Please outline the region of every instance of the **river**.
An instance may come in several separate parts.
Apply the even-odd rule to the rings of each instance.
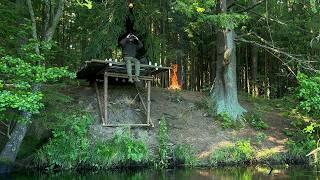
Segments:
[[[34,180],[38,179],[45,180],[49,179],[64,180],[80,180],[92,179],[97,180],[101,179],[106,180],[160,180],[164,179],[175,180],[173,179],[182,180],[202,180],[221,179],[226,180],[237,179],[241,180],[260,179],[300,179],[304,180],[315,179],[320,179],[320,168],[303,166],[283,166],[274,168],[270,174],[270,168],[263,166],[255,166],[253,167],[244,167],[240,168],[236,167],[214,168],[210,169],[206,168],[195,168],[191,169],[185,168],[179,168],[163,170],[146,169],[134,170],[118,170],[108,171],[86,172],[80,172],[76,173],[72,172],[46,173],[37,173],[33,172],[19,173],[14,173],[9,176],[0,176],[0,179],[9,179]]]

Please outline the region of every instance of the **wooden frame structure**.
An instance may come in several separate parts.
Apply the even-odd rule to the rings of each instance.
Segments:
[[[145,113],[146,119],[146,123],[134,124],[109,124],[108,117],[108,95],[109,97],[108,89],[109,79],[110,77],[128,79],[128,76],[126,70],[126,65],[124,62],[120,62],[109,60],[95,60],[86,61],[84,66],[77,72],[77,79],[85,79],[92,82],[94,86],[97,98],[100,115],[103,127],[117,127],[121,126],[140,127],[154,127],[151,118],[151,81],[153,81],[153,75],[163,72],[169,71],[169,74],[171,68],[148,64],[141,64],[140,73],[139,79],[146,81],[147,87],[147,103],[145,103],[143,98],[140,93],[139,88],[135,87],[137,91],[137,95],[139,98]],[[102,101],[97,84],[97,80],[103,80],[104,94]]]

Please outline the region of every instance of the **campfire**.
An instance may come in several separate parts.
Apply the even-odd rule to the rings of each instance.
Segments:
[[[180,90],[181,88],[181,86],[179,85],[177,73],[178,71],[178,66],[177,64],[173,64],[172,67],[170,82],[170,85],[168,89],[176,90]]]

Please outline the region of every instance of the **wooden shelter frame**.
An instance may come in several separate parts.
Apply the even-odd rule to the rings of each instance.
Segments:
[[[157,66],[145,64],[141,64],[141,68],[145,68],[143,72],[141,72],[142,76],[139,76],[139,79],[145,81],[147,85],[147,98],[146,102],[144,100],[138,87],[135,84],[135,88],[137,92],[137,95],[142,105],[146,119],[146,123],[142,123],[136,124],[137,123],[127,124],[113,124],[109,123],[108,116],[108,87],[109,77],[128,79],[128,75],[123,71],[125,64],[124,62],[118,62],[107,60],[94,60],[96,59],[90,61],[86,61],[86,66],[79,70],[77,74],[79,79],[85,79],[83,75],[87,73],[81,73],[81,70],[85,70],[87,64],[94,63],[98,63],[105,64],[105,67],[95,73],[96,78],[101,74],[103,74],[103,93],[104,95],[102,100],[101,98],[97,83],[97,79],[94,80],[93,83],[97,98],[100,117],[102,122],[102,126],[107,127],[119,127],[123,126],[138,127],[155,127],[151,119],[151,82],[154,80],[152,75],[156,74],[160,72],[167,71],[169,70],[169,74],[171,68],[167,67]]]

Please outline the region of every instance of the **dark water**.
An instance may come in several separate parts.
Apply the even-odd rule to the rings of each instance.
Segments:
[[[299,179],[303,180],[314,179],[320,179],[320,168],[299,166],[281,167],[275,168],[270,175],[269,172],[269,168],[262,166],[254,166],[256,167],[234,168],[227,168],[205,169],[183,169],[161,170],[163,171],[158,170],[148,169],[132,171],[125,170],[111,171],[87,172],[74,173],[68,172],[62,172],[53,174],[39,173],[19,173],[4,177],[0,175],[0,179],[15,179],[28,180],[39,179],[43,180],[50,179],[54,179],[61,180],[65,179],[70,180],[81,180],[92,179],[97,180],[101,179],[106,180],[158,180],[167,179],[171,180],[175,179],[182,180],[205,180],[218,179],[229,180],[238,179],[242,180],[259,179]]]

